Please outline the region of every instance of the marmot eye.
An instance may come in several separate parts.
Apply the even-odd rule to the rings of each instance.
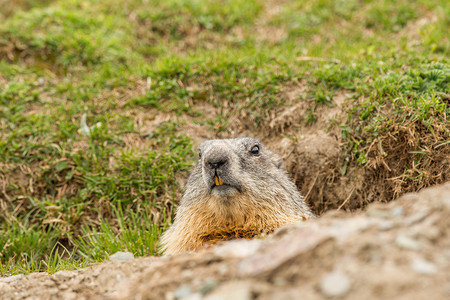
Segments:
[[[259,154],[259,152],[260,149],[258,145],[254,145],[251,149],[250,151],[252,153],[250,154],[257,155]]]
[[[201,159],[201,155],[202,157],[201,152],[202,151],[199,151],[198,154],[199,159]]]

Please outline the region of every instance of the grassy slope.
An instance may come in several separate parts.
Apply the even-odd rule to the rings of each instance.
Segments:
[[[72,0],[68,1],[16,1],[0,17],[0,204],[4,214],[0,218],[1,274],[79,267],[94,261],[101,261],[114,251],[128,249],[138,255],[154,254],[157,237],[173,214],[172,204],[179,190],[175,175],[188,169],[194,158],[191,138],[179,130],[179,116],[189,116],[195,122],[203,124],[213,132],[225,131],[231,114],[240,110],[251,111],[256,130],[260,122],[264,122],[267,111],[285,103],[279,92],[283,86],[301,81],[308,85],[310,99],[318,105],[327,105],[337,92],[345,90],[354,95],[346,116],[339,122],[344,142],[342,173],[350,163],[370,168],[379,168],[380,159],[400,150],[388,148],[408,130],[413,132],[409,141],[414,152],[411,161],[404,162],[397,187],[399,193],[426,185],[435,174],[427,173],[437,154],[448,154],[449,140],[449,41],[444,29],[449,27],[450,7],[443,1],[432,0],[426,1],[284,1],[278,6],[275,1],[194,1],[181,0],[159,1],[90,1]],[[148,131],[139,127],[139,118],[155,119],[162,114],[170,114],[173,118]],[[207,118],[197,106],[206,102],[211,103],[223,112],[216,119]],[[315,122],[313,105],[307,120]]]

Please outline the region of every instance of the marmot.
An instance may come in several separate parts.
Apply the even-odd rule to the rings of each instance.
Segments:
[[[186,190],[178,207],[173,225],[161,237],[161,250],[168,254],[174,254],[200,249],[205,243],[212,244],[221,240],[236,238],[249,238],[262,234],[271,232],[285,224],[293,223],[310,218],[314,216],[295,186],[283,168],[279,156],[271,152],[258,140],[254,138],[234,138],[236,139],[208,140],[202,143],[199,148],[199,158],[192,173],[187,181]]]

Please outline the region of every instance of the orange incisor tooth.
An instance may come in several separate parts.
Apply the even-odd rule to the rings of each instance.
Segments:
[[[215,178],[215,184],[219,186],[219,185],[223,185],[223,181],[219,178],[221,177],[215,176],[214,180]]]

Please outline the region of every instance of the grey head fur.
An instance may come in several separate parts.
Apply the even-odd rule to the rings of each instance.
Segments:
[[[287,208],[298,209],[309,213],[309,209],[304,202],[302,197],[282,166],[282,162],[279,156],[271,151],[256,138],[244,137],[232,139],[212,140],[205,141],[199,145],[199,158],[187,183],[186,193],[187,197],[183,197],[181,205],[187,205],[189,201],[195,201],[208,195],[213,197],[221,206],[233,205],[233,198],[240,198],[239,195],[247,195],[253,197],[255,201],[274,201],[278,200],[282,203],[276,203],[280,206],[285,199]],[[217,184],[216,180],[220,180],[224,184]],[[199,197],[192,197],[194,193]]]

